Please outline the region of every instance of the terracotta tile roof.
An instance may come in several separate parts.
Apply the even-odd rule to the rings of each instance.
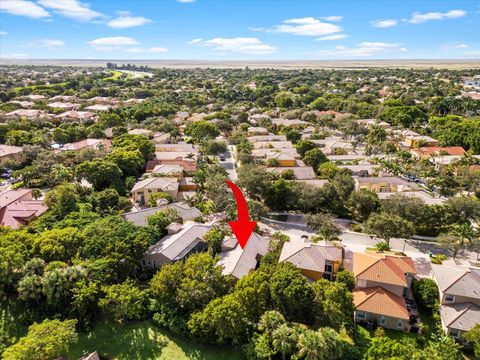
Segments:
[[[30,189],[20,189],[18,190],[8,190],[0,194],[0,225],[10,227],[15,229],[27,223],[34,218],[39,216],[48,210],[48,207],[40,200],[33,200],[32,198]]]
[[[413,149],[411,151],[419,155],[426,155],[439,154],[440,152],[444,152],[451,156],[459,156],[464,155],[465,151],[462,146],[440,147],[436,146],[433,146],[429,147],[424,147]]]
[[[353,270],[355,277],[367,280],[402,286],[408,286],[405,273],[416,273],[415,267],[411,258],[407,257],[381,254],[370,254],[354,253],[353,258]]]
[[[404,319],[409,319],[408,311],[406,308],[406,304],[403,298],[392,293],[380,287],[373,287],[369,288],[354,289],[353,293],[353,300],[356,310],[383,315],[390,317]]]

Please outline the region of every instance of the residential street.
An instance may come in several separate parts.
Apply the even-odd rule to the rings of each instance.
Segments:
[[[405,247],[405,254],[414,260],[417,270],[418,276],[423,277],[429,276],[431,269],[431,263],[428,253],[449,255],[448,251],[438,246],[438,244],[429,241],[413,240],[407,240]],[[345,267],[350,270],[352,269],[352,256],[353,252],[365,252],[367,247],[373,247],[378,241],[365,234],[361,233],[344,230],[340,238],[345,248]],[[259,226],[262,230],[266,230],[272,232],[281,231],[290,237],[290,241],[302,241],[300,236],[305,235],[310,237],[316,234],[312,230],[302,223],[287,223],[263,218]],[[466,252],[467,258],[464,258],[463,252],[458,257],[457,264],[463,263],[464,264],[468,263],[468,259],[472,261],[476,260],[476,253],[472,252]],[[392,249],[403,251],[404,239],[392,239],[390,242]]]
[[[218,163],[225,168],[228,174],[230,180],[235,181],[237,180],[237,174],[235,166],[235,161],[233,157],[234,147],[230,145],[228,145],[228,150],[224,153],[225,155],[225,161],[222,161]]]

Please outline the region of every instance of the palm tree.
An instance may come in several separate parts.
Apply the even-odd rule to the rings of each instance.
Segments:
[[[459,250],[460,250],[472,242],[475,237],[475,231],[470,223],[464,223],[460,224],[456,224],[452,225],[448,234],[442,236],[439,240],[440,242],[453,249],[453,259],[455,260]]]
[[[307,360],[321,360],[326,359],[328,355],[325,350],[326,350],[326,345],[322,335],[314,331],[306,329],[302,332],[299,337],[297,345],[298,351],[297,349],[296,358],[299,358]]]
[[[295,348],[298,339],[298,335],[296,330],[286,324],[283,324],[275,330],[272,334],[272,341],[273,347],[276,352],[280,352],[283,360],[287,359],[287,356],[290,356],[293,352]]]

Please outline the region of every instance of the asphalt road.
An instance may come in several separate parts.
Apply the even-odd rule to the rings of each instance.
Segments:
[[[390,244],[392,249],[402,251],[405,245],[405,254],[413,259],[417,269],[417,275],[420,277],[428,277],[431,271],[431,262],[428,253],[451,255],[448,250],[442,248],[435,243],[427,241],[415,240],[407,240],[405,244],[405,239],[391,239]],[[342,243],[345,247],[345,259],[344,264],[347,269],[352,270],[352,258],[353,252],[365,252],[367,247],[373,247],[378,241],[365,234],[361,233],[344,230],[340,237]],[[310,237],[314,235],[314,232],[304,224],[296,223],[288,223],[263,219],[259,224],[261,230],[266,230],[272,232],[281,231],[290,237],[290,242],[303,241],[300,236],[305,235]],[[457,258],[456,264],[467,265],[469,261],[475,261],[476,257],[476,253],[468,251],[464,253],[463,251]],[[452,259],[447,262],[452,262]]]
[[[226,169],[228,175],[230,180],[235,181],[237,180],[237,174],[235,165],[235,161],[233,157],[233,150],[234,152],[233,146],[229,145],[228,146],[228,150],[224,153],[225,155],[225,161],[220,161],[219,164]]]

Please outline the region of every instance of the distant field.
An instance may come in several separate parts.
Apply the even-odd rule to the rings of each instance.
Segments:
[[[134,64],[138,66],[145,65],[154,68],[243,68],[247,66],[251,68],[302,69],[357,69],[380,68],[427,68],[468,69],[480,69],[480,59],[466,60],[358,60],[298,61],[218,61],[188,60],[116,60],[112,59],[98,60],[84,60],[68,59],[62,60],[20,59],[0,59],[0,65],[42,65],[100,67],[104,67],[107,62],[114,62],[118,64]]]

